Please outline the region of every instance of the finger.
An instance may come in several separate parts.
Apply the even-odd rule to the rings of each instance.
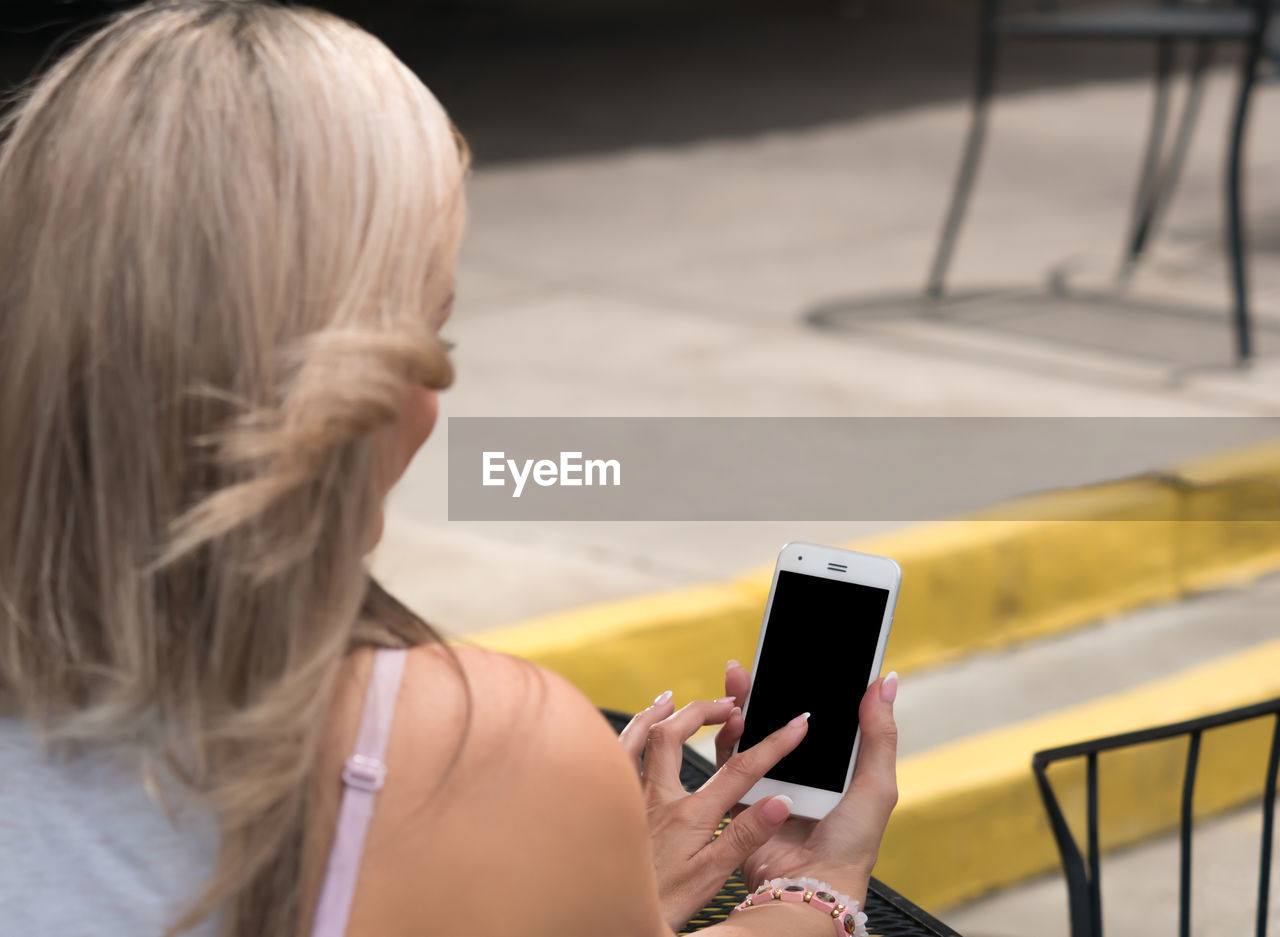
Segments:
[[[735,706],[731,711],[723,726],[717,733],[715,738],[716,760],[716,768],[722,767],[729,757],[742,734],[744,723],[740,706]]]
[[[657,697],[649,707],[634,716],[619,734],[619,738],[624,748],[635,764],[638,773],[641,769],[641,757],[650,730],[655,723],[670,716],[673,710],[672,691],[668,690]]]
[[[706,809],[722,814],[741,799],[772,767],[799,744],[807,732],[809,713],[803,713],[750,748],[732,755],[718,771],[699,789],[698,796],[706,802]]]
[[[768,841],[783,825],[788,818],[793,804],[790,798],[783,795],[775,795],[759,801],[737,815],[708,848],[713,856],[716,870],[726,878],[742,865],[748,857]]]
[[[645,780],[650,791],[665,797],[684,795],[684,790],[679,780],[679,773],[683,758],[683,745],[700,727],[724,722],[733,706],[733,699],[722,698],[714,701],[693,701],[666,718],[656,722],[649,730],[644,748]]]
[[[734,698],[738,706],[742,706],[745,702],[747,694],[750,688],[750,674],[737,660],[729,660],[726,665],[725,682],[725,696]]]
[[[722,767],[732,753],[734,747],[741,736],[744,724],[741,713],[741,707],[745,700],[750,687],[750,677],[748,671],[736,660],[729,660],[726,665],[725,680],[725,696],[734,698],[736,705],[721,730],[717,733],[715,741],[716,755],[716,768]]]
[[[886,820],[897,800],[896,763],[898,733],[892,707],[898,690],[898,677],[895,671],[874,682],[865,693],[859,708],[859,721],[861,736],[858,758],[849,792],[843,800],[848,801],[856,789],[860,810],[870,802]]]

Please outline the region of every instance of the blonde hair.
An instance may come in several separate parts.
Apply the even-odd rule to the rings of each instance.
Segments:
[[[433,639],[432,630],[403,612],[367,579],[363,557],[382,510],[375,437],[391,424],[412,385],[448,386],[452,371],[430,317],[447,299],[462,221],[461,183],[467,158],[442,108],[415,76],[374,38],[328,13],[233,0],[191,0],[147,5],[114,18],[23,94],[0,133],[0,600],[0,709],[27,719],[53,747],[102,746],[133,758],[142,771],[171,771],[217,811],[221,835],[220,859],[207,889],[169,933],[180,933],[217,910],[227,935],[286,935],[306,916],[297,899],[307,785],[343,654],[358,642],[412,644]]]

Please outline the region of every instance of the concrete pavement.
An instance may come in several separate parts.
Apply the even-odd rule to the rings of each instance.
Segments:
[[[1256,805],[1196,825],[1193,841],[1191,931],[1199,937],[1234,937],[1255,932],[1258,878],[1258,863],[1262,816],[1260,807]],[[1132,937],[1160,937],[1177,932],[1179,850],[1177,836],[1170,834],[1109,856],[1102,865],[1104,932]],[[1066,891],[1060,874],[1051,874],[962,907],[945,910],[942,919],[967,937],[1065,937],[1069,934]],[[1273,864],[1270,888],[1272,899],[1267,921],[1269,934],[1280,928],[1280,911],[1274,899],[1280,892],[1280,870]]]
[[[1120,303],[1054,303],[1039,286],[1053,270],[1070,266],[1083,290],[1101,283],[1121,237],[1149,90],[1141,80],[1026,93],[998,101],[988,156],[955,268],[955,284],[1015,286],[1024,298],[962,303],[929,318],[904,299],[919,290],[966,119],[962,102],[752,138],[477,168],[471,187],[472,217],[452,324],[460,380],[442,401],[447,415],[814,415],[1203,416],[1274,415],[1280,408],[1280,361],[1265,354],[1247,371],[1230,370],[1224,267],[1219,256],[1217,163],[1231,77],[1219,72],[1211,83],[1197,145],[1161,239],[1130,294],[1159,304],[1176,296],[1180,309],[1136,312]],[[379,566],[411,602],[455,632],[474,632],[562,608],[723,575],[768,558],[786,539],[848,540],[883,524],[445,524],[447,429],[442,425],[394,496]],[[1272,254],[1280,211],[1280,165],[1265,156],[1280,144],[1280,121],[1268,121],[1280,88],[1261,90],[1251,148],[1250,214],[1257,232],[1253,266],[1260,317],[1280,311],[1280,266]],[[834,303],[870,311],[835,316],[835,326],[818,331],[805,319],[817,306]],[[502,559],[505,586],[497,596],[486,579],[493,559]],[[1177,333],[1162,347],[1148,336]]]

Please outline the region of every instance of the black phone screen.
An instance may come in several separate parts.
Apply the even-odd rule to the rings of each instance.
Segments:
[[[889,591],[878,587],[780,570],[747,708],[745,725],[739,748],[744,751],[806,710],[811,713],[807,735],[797,748],[781,760],[765,777],[834,792],[842,791],[858,728],[858,709],[869,680]]]

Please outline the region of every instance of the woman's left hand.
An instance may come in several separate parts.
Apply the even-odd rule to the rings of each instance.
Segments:
[[[899,682],[894,672],[869,684],[859,706],[858,722],[862,733],[861,750],[848,791],[821,822],[797,816],[786,821],[776,835],[743,862],[742,870],[747,886],[754,888],[767,877],[806,875],[826,879],[863,905],[885,827],[898,798],[896,776],[897,729],[892,710]],[[726,693],[743,702],[750,687],[750,674],[735,661],[730,661],[726,671]],[[717,761],[722,764],[742,734],[740,715],[736,722],[730,720],[717,736]]]
[[[787,800],[774,797],[765,798],[739,813],[717,838],[714,834],[724,816],[771,767],[798,745],[807,730],[807,724],[785,726],[750,749],[731,756],[721,749],[721,738],[737,719],[740,734],[741,712],[732,696],[713,701],[694,701],[674,713],[672,700],[666,694],[635,716],[619,736],[624,747],[638,765],[646,802],[654,864],[664,921],[676,931],[713,898],[734,870],[780,829],[790,814]],[[701,726],[725,724],[717,740],[719,771],[695,793],[686,793],[679,779],[684,744]]]

